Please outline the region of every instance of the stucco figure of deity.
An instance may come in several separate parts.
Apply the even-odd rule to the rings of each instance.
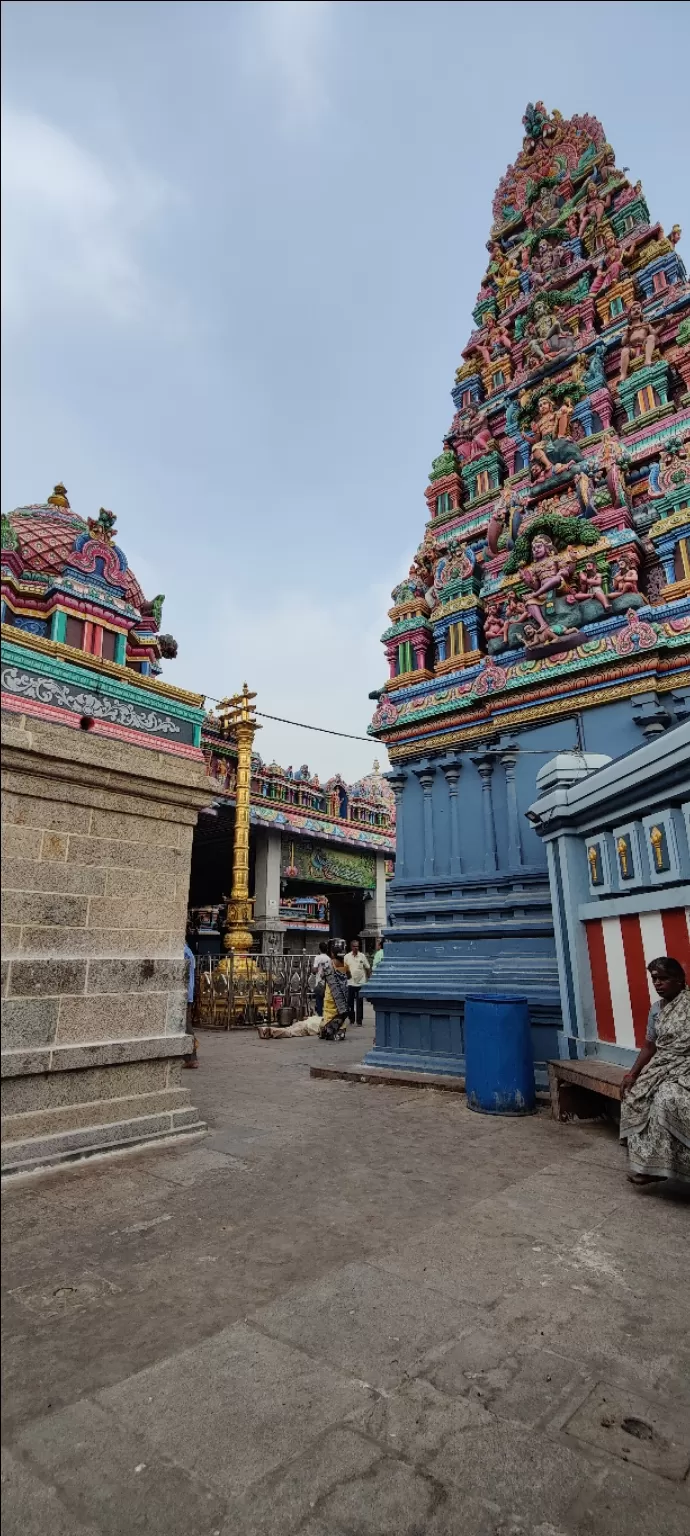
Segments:
[[[535,286],[544,284],[565,265],[568,255],[561,245],[553,245],[546,239],[542,237],[539,241],[536,251],[532,253],[531,266],[534,276],[533,280]]]
[[[549,638],[555,638],[543,616],[542,609],[547,602],[559,596],[569,597],[575,601],[570,592],[570,584],[576,568],[577,553],[570,546],[559,555],[549,535],[539,534],[534,537],[532,544],[532,564],[522,572],[526,586],[531,589],[531,594],[524,599],[526,611],[544,638],[543,630],[549,630]]]
[[[589,224],[599,225],[604,218],[611,201],[611,193],[602,192],[601,188],[594,180],[590,180],[587,185],[584,202],[579,212],[578,237],[582,238]]]
[[[528,615],[523,622],[523,631],[525,646],[527,650],[558,640],[558,636],[542,618],[538,621]]]
[[[504,254],[498,247],[494,255],[495,268],[495,281],[500,294],[507,288],[516,284],[519,277],[519,259],[517,251],[510,251]]]
[[[624,506],[628,505],[625,483],[621,470],[621,465],[624,455],[622,448],[615,438],[607,437],[602,443],[599,456],[600,465],[605,474],[605,482],[613,506]]]
[[[503,639],[504,624],[500,614],[501,603],[499,598],[490,598],[486,604],[484,618],[484,634],[486,642]]]
[[[623,550],[618,558],[612,585],[615,596],[629,593],[637,593],[639,589],[639,576],[636,557],[631,553]]]
[[[587,600],[596,600],[605,612],[610,612],[611,604],[602,584],[602,576],[594,560],[589,560],[578,574],[578,581],[573,596],[574,600],[580,599]]]
[[[597,271],[590,288],[590,294],[595,295],[619,280],[623,273],[626,256],[621,247],[617,244],[613,231],[606,227],[604,231],[604,250],[598,261]]]
[[[573,403],[571,397],[565,397],[555,412],[555,436],[558,438],[568,438],[570,435],[570,430],[573,412]]]
[[[505,430],[508,435],[513,435],[519,433],[520,429],[520,410],[519,401],[514,398],[510,398],[506,406],[505,425]]]
[[[638,301],[631,306],[627,325],[622,337],[622,346],[620,362],[620,380],[624,381],[628,375],[631,363],[640,357],[644,357],[644,364],[650,367],[658,341],[658,336],[651,323],[644,319],[642,305]]]
[[[502,534],[507,531],[506,548],[512,548],[519,533],[524,514],[524,510],[520,501],[516,495],[504,492],[495,504],[488,524],[487,535],[487,544],[490,554],[494,557],[499,551],[499,540]]]
[[[583,462],[583,454],[577,444],[560,429],[568,427],[572,410],[570,400],[565,401],[559,411],[548,396],[542,396],[538,403],[535,430],[524,434],[531,445],[530,462],[534,479],[541,478],[568,464]]]
[[[510,352],[512,343],[508,330],[493,315],[487,315],[485,323],[485,340],[477,340],[467,351],[470,355],[474,353],[478,354],[487,366],[496,358]]]
[[[523,623],[528,615],[528,606],[513,593],[509,593],[506,600],[502,628],[502,636],[506,644],[510,644],[510,633],[511,629]]]
[[[543,186],[532,209],[531,223],[534,229],[550,227],[556,220],[558,213],[558,201],[555,193],[552,188]]]
[[[583,387],[589,392],[605,387],[607,382],[604,365],[605,347],[600,344],[594,348],[590,355],[589,364],[582,378]]]
[[[487,424],[483,421],[475,405],[469,405],[460,424],[459,433],[459,440],[457,444],[457,453],[467,462],[482,455],[495,446],[495,440],[492,436]]]
[[[528,340],[525,356],[526,362],[534,361],[544,363],[571,352],[574,347],[574,339],[571,331],[563,327],[560,321],[552,316],[542,299],[537,299],[534,308],[533,319],[527,324],[526,333]]]

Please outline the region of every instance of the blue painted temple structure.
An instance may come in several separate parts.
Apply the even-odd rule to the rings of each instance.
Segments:
[[[407,577],[395,588],[384,642],[390,676],[378,694],[371,732],[387,744],[397,805],[397,867],[389,895],[385,956],[368,990],[376,1012],[376,1039],[369,1063],[449,1073],[463,1071],[463,998],[476,988],[518,991],[529,997],[536,1065],[563,1049],[563,922],[557,951],[544,815],[529,810],[540,796],[536,775],[554,758],[571,766],[571,784],[677,726],[687,716],[690,688],[690,287],[676,249],[680,231],[654,224],[641,189],[619,169],[599,121],[587,115],[566,120],[539,104],[526,108],[522,150],[495,193],[488,259],[452,395],[455,412],[429,476],[425,533]],[[567,861],[550,859],[552,881],[567,878]],[[568,888],[555,892],[567,910]]]

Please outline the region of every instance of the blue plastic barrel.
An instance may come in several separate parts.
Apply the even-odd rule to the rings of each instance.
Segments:
[[[536,1106],[534,1073],[528,1003],[526,997],[492,993],[483,993],[466,996],[464,1016],[467,1102],[470,1108],[481,1113],[503,1115],[519,1115],[534,1112]]]

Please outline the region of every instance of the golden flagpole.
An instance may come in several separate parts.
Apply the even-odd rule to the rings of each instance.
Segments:
[[[257,695],[249,692],[245,681],[242,693],[220,701],[216,712],[221,721],[224,734],[235,739],[237,747],[237,778],[231,898],[228,905],[226,929],[223,940],[224,948],[234,954],[247,953],[252,947],[253,939],[250,927],[253,917],[253,899],[249,895],[250,802],[252,750],[255,733],[261,728],[256,719],[254,701]]]

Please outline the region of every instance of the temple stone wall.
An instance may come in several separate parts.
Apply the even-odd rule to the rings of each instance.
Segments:
[[[2,901],[3,905],[2,1108],[3,1168],[21,1168],[203,1128],[179,1072],[192,1043],[185,1033],[184,937],[193,831],[200,808],[209,801],[205,769],[197,761],[18,715],[2,715]]]

